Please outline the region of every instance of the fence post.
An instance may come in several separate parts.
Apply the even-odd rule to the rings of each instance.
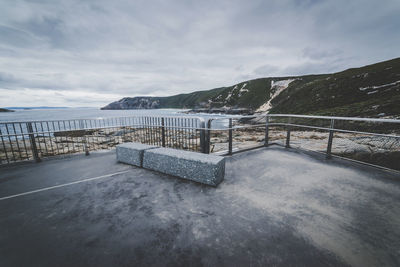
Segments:
[[[1,129],[0,128],[0,133],[2,144],[2,146],[4,150],[7,163],[9,163],[9,160],[6,147],[5,143],[3,138]],[[2,161],[1,159],[0,162],[0,166],[2,162]]]
[[[205,135],[206,137],[205,130],[205,126],[206,128],[205,122],[204,120],[200,120],[199,126],[200,128],[200,149],[202,153],[206,153],[206,147],[205,142],[206,144],[206,140]]]
[[[291,127],[289,124],[287,127],[287,131],[286,144],[286,148],[289,148],[290,146],[290,139]],[[292,123],[291,122],[291,117],[289,117],[288,120],[288,124]]]
[[[232,144],[233,140],[231,139],[233,139],[232,134],[233,134],[232,125],[233,127],[232,122],[232,118],[230,118],[229,121],[229,141],[228,152],[229,150],[228,154],[231,155],[232,155]]]
[[[37,148],[35,139],[31,122],[29,122],[26,124],[28,131],[29,137],[31,145],[32,152],[34,160],[37,162],[41,162],[41,160],[39,156]]]
[[[210,131],[211,127],[212,119],[209,119],[207,123],[207,129],[206,142],[205,146],[206,144],[206,153],[209,154],[210,152],[210,139],[211,129]]]
[[[88,156],[89,154],[89,150],[87,142],[87,139],[84,128],[85,128],[84,125],[82,118],[80,121],[79,119],[79,125],[84,137],[84,145],[85,155]]]
[[[330,128],[328,141],[327,152],[326,158],[331,158],[331,152],[333,139],[334,129],[333,131],[334,127],[334,119],[331,119],[331,123]]]
[[[211,119],[209,119],[208,118],[207,123],[203,120],[200,121],[200,129],[201,127],[200,134],[200,142],[201,152],[207,154],[209,154],[210,150],[210,130],[209,130],[211,126]]]
[[[161,119],[162,129],[161,127],[162,133],[162,147],[165,147],[165,125],[164,118]]]
[[[264,146],[268,146],[269,142],[269,117],[270,116],[266,115],[265,133],[265,135]]]

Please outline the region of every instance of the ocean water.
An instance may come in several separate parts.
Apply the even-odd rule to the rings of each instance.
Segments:
[[[89,119],[109,119],[108,122],[113,122],[112,118],[126,117],[145,116],[193,116],[205,118],[216,117],[226,117],[225,115],[217,114],[188,114],[182,113],[188,110],[176,109],[161,109],[139,110],[101,110],[97,108],[68,108],[64,109],[43,109],[21,110],[15,110],[15,112],[0,112],[0,130],[3,134],[9,132],[9,133],[14,132],[18,133],[22,131],[26,133],[26,124],[17,124],[15,131],[12,124],[6,125],[3,123],[10,122],[46,121],[68,120]],[[212,128],[219,128],[228,126],[228,120],[217,120],[212,123]],[[39,124],[43,130],[54,130],[52,124],[48,124]],[[65,126],[59,129],[63,130]]]
[[[43,109],[21,110],[15,110],[15,112],[0,112],[0,122],[25,121],[42,120],[40,121],[58,120],[81,119],[97,119],[117,117],[142,116],[186,116],[181,109],[164,109],[142,110],[101,110],[97,108],[68,108],[64,109]]]
[[[67,108],[65,109],[42,109],[20,110],[15,110],[15,112],[0,112],[0,122],[27,121],[42,120],[40,121],[59,120],[82,119],[96,119],[120,117],[141,116],[194,116],[206,118],[213,117],[225,117],[225,115],[219,114],[186,114],[184,109],[158,109],[136,110],[101,110],[97,108]]]

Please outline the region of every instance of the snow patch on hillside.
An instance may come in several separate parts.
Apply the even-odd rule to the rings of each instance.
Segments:
[[[225,102],[229,101],[232,96],[237,94],[238,98],[239,97],[245,93],[247,93],[249,90],[245,88],[247,85],[247,83],[244,83],[239,90],[239,85],[235,85],[232,89],[228,94],[226,98],[225,97]]]
[[[246,93],[250,90],[246,89],[245,88],[247,84],[248,83],[244,83],[242,87],[240,89],[238,95],[239,97],[245,93]]]
[[[225,100],[225,101],[229,101],[229,100],[232,96],[233,91],[234,89],[233,90],[229,92]]]
[[[398,81],[396,81],[392,83],[376,86],[360,87],[359,90],[362,91],[368,90],[371,89],[378,89],[390,86],[393,86],[397,84],[400,84],[400,80]]]
[[[268,101],[257,109],[258,112],[266,112],[272,108],[271,101],[276,97],[289,86],[289,84],[298,79],[289,79],[287,80],[274,81],[272,80],[271,82],[270,97]]]

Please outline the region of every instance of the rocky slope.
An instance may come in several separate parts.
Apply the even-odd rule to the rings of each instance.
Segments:
[[[7,109],[3,108],[0,108],[0,112],[15,112],[12,110]]]
[[[330,74],[263,78],[247,81],[231,86],[166,97],[127,97],[103,107],[102,109],[136,109],[159,108],[193,108],[201,110],[207,110],[216,109],[220,110],[233,109],[239,109],[273,113],[292,113],[347,116],[369,116],[373,117],[394,116],[400,116],[400,58],[387,61],[359,68],[349,69],[341,72]]]
[[[148,97],[136,97],[132,98],[126,97],[127,98],[122,98],[121,100],[113,102],[106,106],[101,109],[109,109],[113,110],[118,109],[153,109],[160,108],[160,102],[158,98]]]

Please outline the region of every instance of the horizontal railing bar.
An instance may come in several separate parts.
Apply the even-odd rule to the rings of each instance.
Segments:
[[[271,123],[270,126],[293,126],[302,128],[306,128],[319,129],[329,131],[339,132],[354,133],[364,134],[380,136],[398,138],[400,138],[400,136],[396,135],[391,135],[375,133],[358,131],[348,130],[342,129],[330,128],[324,127],[312,126],[297,124],[279,123]]]
[[[249,118],[276,117],[290,117],[301,118],[322,119],[326,119],[328,120],[333,119],[338,120],[363,121],[372,122],[395,123],[400,123],[400,120],[394,119],[381,119],[369,118],[347,117],[325,116],[304,115],[286,114],[269,114],[265,115],[248,115],[236,116],[214,117],[210,117],[207,119],[214,120],[226,120],[230,118],[238,120],[244,118]],[[92,120],[100,121],[118,119],[125,119],[130,118],[130,119],[147,117],[154,118],[161,118],[194,119],[205,120],[201,117],[197,116],[154,116],[131,116],[117,117],[95,118],[76,119],[54,120],[42,120],[20,121],[14,121],[0,122],[0,125],[10,124],[33,123],[57,122],[76,121],[88,121]],[[116,123],[115,126],[128,126],[124,123]],[[217,130],[224,130],[222,129],[214,129]],[[202,129],[201,127],[197,129]],[[227,127],[223,129],[228,129]]]
[[[226,115],[222,117],[221,116],[215,117],[207,117],[207,119],[217,120],[234,119],[251,118],[262,118],[267,116],[269,115],[261,114],[259,115]]]
[[[34,123],[55,122],[59,122],[74,121],[95,120],[101,120],[99,121],[108,120],[118,119],[133,118],[142,118],[146,117],[155,118],[175,118],[180,119],[184,118],[189,119],[187,118],[203,120],[205,118],[198,116],[176,116],[170,115],[162,116],[148,115],[150,116],[145,115],[143,116],[139,115],[135,115],[133,116],[113,117],[96,118],[92,118],[72,119],[50,120],[40,120],[20,121],[0,121],[0,124],[24,123]]]
[[[389,137],[400,138],[400,136],[394,135],[389,135],[376,133],[357,131],[348,130],[333,128],[314,126],[298,124],[286,123],[269,123],[269,126],[292,126],[304,128],[316,129],[330,131],[354,133],[366,134],[373,135]],[[101,127],[85,128],[79,128],[67,130],[47,131],[33,132],[33,134],[40,134],[59,133],[77,131],[96,130],[105,129],[109,129],[121,127],[136,127],[134,128],[147,127],[153,128],[157,127],[159,128],[164,127],[161,125],[136,124],[132,125],[114,126]],[[174,129],[180,129],[201,130],[222,131],[226,131],[240,129],[252,128],[261,127],[265,127],[265,124],[258,124],[254,125],[240,126],[221,128],[202,128],[198,127],[192,128],[194,127],[175,126],[163,126],[167,128]],[[0,137],[17,136],[23,136],[31,134],[27,132],[25,133],[6,134],[0,135]]]
[[[369,118],[349,117],[327,116],[308,115],[286,114],[265,114],[263,115],[248,115],[238,116],[216,117],[212,117],[209,119],[216,120],[225,120],[230,118],[235,119],[250,118],[271,117],[285,117],[300,118],[321,119],[332,120],[330,119],[341,120],[363,121],[372,122],[397,123],[400,123],[400,119],[387,119]]]
[[[281,114],[269,114],[265,116],[274,117],[283,117],[302,118],[322,119],[332,120],[331,119],[337,120],[341,120],[360,121],[375,122],[394,123],[400,123],[400,119],[384,119],[368,118],[350,117],[346,117],[326,116],[319,116],[309,115]]]
[[[137,128],[144,127],[156,128],[154,127],[162,128],[160,127],[179,129],[184,129],[201,130],[205,130],[209,128],[198,128],[174,126],[151,125],[147,124],[134,124],[136,125],[131,125],[111,126],[104,127],[88,128],[80,128],[65,130],[45,131],[32,132],[32,133],[28,132],[2,135],[0,135],[0,137],[15,136],[23,136],[31,134],[41,134],[56,133],[60,133],[78,131],[95,130],[106,129],[110,129],[122,127],[133,127]]]
[[[254,124],[247,126],[235,126],[231,128],[227,128],[228,130],[233,129],[249,128],[264,127],[265,127],[265,123],[263,124]]]
[[[276,114],[270,114],[266,116],[273,117],[291,117],[308,118],[331,119],[345,120],[364,121],[374,122],[395,123],[400,123],[400,120],[383,119],[379,119],[348,117],[334,117],[322,116],[300,115]],[[157,127],[157,125],[139,124],[134,124],[118,123],[111,126],[103,127],[81,128],[76,128],[64,131],[81,130],[102,129],[119,127],[124,126],[148,126]],[[38,121],[34,121],[0,122],[0,124],[11,124],[30,123],[28,122],[34,123],[55,122],[74,121],[97,120],[101,121],[105,119],[71,119],[69,120],[60,120]],[[250,115],[246,116],[234,117],[230,116],[221,118],[222,117],[208,118],[211,120],[225,120],[230,118],[235,119],[245,118],[266,117],[265,115],[259,116]],[[200,117],[186,116],[146,116],[153,118],[170,118],[195,119],[204,120]],[[264,124],[256,124],[254,125],[241,126],[237,126],[230,128],[212,128],[212,130],[227,130],[245,128],[257,127],[264,126]],[[208,128],[176,126],[167,126],[170,128],[181,128],[188,129],[207,130]],[[139,118],[144,118],[141,116],[133,116],[129,117],[116,117],[104,118],[110,120],[114,119]],[[57,132],[61,132],[64,130],[59,130]],[[275,123],[270,123],[271,126]],[[281,125],[287,125],[286,123]],[[42,133],[48,133],[47,131]]]

